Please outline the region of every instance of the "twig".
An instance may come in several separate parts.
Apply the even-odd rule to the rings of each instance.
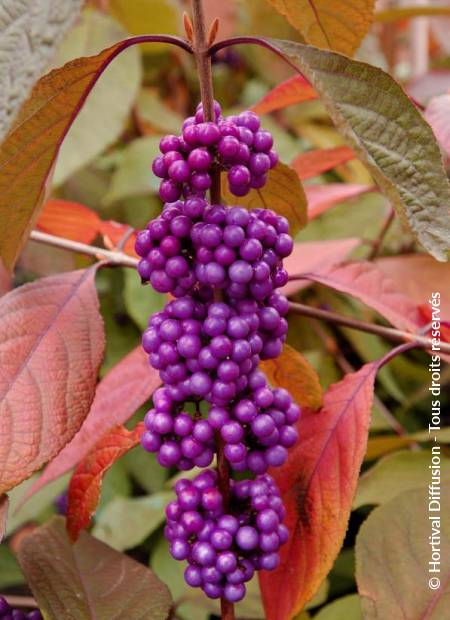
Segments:
[[[378,335],[394,342],[403,343],[411,343],[416,347],[431,350],[433,345],[432,340],[421,335],[375,324],[369,323],[341,315],[337,313],[317,308],[294,302],[290,302],[289,306],[291,311],[301,315],[326,321],[327,322]],[[442,342],[440,342],[440,353],[450,353],[450,344]]]
[[[394,220],[395,216],[395,212],[392,206],[388,205],[388,210],[378,235],[376,239],[372,243],[372,249],[368,256],[367,260],[372,260],[377,257],[379,253],[382,246],[383,242],[390,227]]]
[[[37,242],[74,252],[78,252],[84,254],[95,257],[99,260],[105,260],[109,263],[129,267],[136,268],[139,260],[130,256],[120,251],[113,251],[71,240],[34,230],[30,234],[30,239]]]
[[[192,19],[193,33],[192,50],[196,61],[198,74],[203,111],[205,121],[215,121],[211,59],[209,53],[208,36],[211,36],[211,32],[207,34],[202,0],[192,0]],[[211,202],[216,204],[220,202],[220,172],[217,168],[213,168],[212,175]]]
[[[342,354],[334,337],[328,334],[317,320],[311,320],[311,326],[322,342],[325,348],[335,360],[337,364],[345,374],[352,373],[356,370],[343,354]],[[374,403],[393,430],[399,435],[406,435],[406,430],[398,421],[379,398],[375,393],[374,395]]]
[[[12,607],[34,608],[38,606],[34,598],[28,596],[24,596],[4,595],[4,597],[8,603]]]
[[[207,34],[202,0],[192,0],[192,20],[193,32],[192,49],[196,61],[201,95],[204,119],[206,121],[215,121],[214,101],[211,60],[209,54],[209,48],[217,33],[218,23],[217,19],[208,33]],[[224,454],[224,447],[222,439],[218,436],[216,440],[217,458],[218,486],[223,498],[224,508],[227,512],[230,496],[230,468]],[[221,203],[220,169],[216,166],[212,169],[212,185],[210,191],[211,203]],[[234,604],[221,597],[221,620],[235,620]],[[219,290],[217,297],[222,296]]]
[[[290,311],[306,316],[361,331],[378,335],[391,341],[401,343],[414,342],[416,347],[432,350],[432,340],[421,335],[362,321],[329,311],[290,301]],[[112,251],[48,234],[37,231],[31,231],[30,238],[34,241],[59,248],[92,256],[100,260],[106,261],[110,264],[136,268],[139,260],[122,252]],[[450,354],[450,343],[440,342],[440,352]]]

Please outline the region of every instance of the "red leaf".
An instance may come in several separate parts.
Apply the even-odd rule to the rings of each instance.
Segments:
[[[113,248],[117,246],[130,231],[130,225],[119,223],[112,220],[101,221],[99,230],[104,237],[106,246]],[[123,249],[126,253],[132,256],[137,256],[134,248],[136,237],[136,231],[131,231],[131,235],[127,239]]]
[[[283,82],[267,93],[258,103],[253,106],[252,110],[258,114],[263,114],[288,107],[288,106],[317,98],[317,95],[312,87],[306,79],[300,75],[296,75]]]
[[[0,498],[0,542],[1,542],[5,534],[7,522],[7,518],[9,505],[9,500],[7,495],[2,495]]]
[[[96,270],[91,268],[41,279],[13,290],[0,299],[0,315],[2,319],[0,327],[0,492],[6,491],[27,478],[61,450],[73,437],[79,429],[89,410],[94,396],[98,370],[102,360],[104,347],[104,333],[94,281]]]
[[[414,333],[423,323],[416,303],[405,295],[398,291],[396,284],[380,269],[372,263],[366,262],[357,262],[318,272],[304,274],[305,278],[355,297],[383,316],[394,326]]]
[[[312,150],[301,154],[290,164],[297,172],[301,180],[306,180],[330,170],[355,158],[355,153],[349,146],[339,146],[331,148]]]
[[[158,372],[151,368],[148,362],[148,357],[139,346],[130,353],[110,370],[99,384],[89,413],[80,430],[73,439],[47,467],[25,496],[27,498],[51,481],[62,475],[79,463],[89,452],[99,439],[110,429],[114,426],[126,422],[149,397],[160,384],[160,380]]]
[[[442,263],[425,254],[409,254],[399,256],[379,258],[376,262],[379,268],[394,281],[398,291],[407,296],[418,304],[427,304],[433,292],[439,291],[441,298],[440,308],[443,319],[450,320],[450,288],[447,283],[450,279],[450,262]]]
[[[348,239],[306,242],[296,243],[293,250],[292,254],[284,260],[284,265],[290,276],[306,272],[322,272],[342,263],[354,249],[360,245],[361,240],[356,238],[350,238]],[[292,280],[282,288],[282,294],[289,296],[311,285],[311,282],[304,280]]]
[[[425,118],[431,126],[438,142],[442,148],[446,153],[447,157],[450,157],[450,94],[445,94],[432,98],[424,113]]]
[[[81,531],[89,526],[99,500],[103,477],[110,467],[123,455],[138,444],[144,429],[144,424],[140,423],[131,432],[122,426],[115,426],[97,442],[90,453],[78,465],[70,481],[68,492],[68,502],[66,527],[71,540],[75,543]]]
[[[100,219],[96,213],[87,207],[78,203],[54,199],[46,203],[37,223],[37,228],[41,231],[61,237],[88,244],[92,243],[99,231]]]
[[[433,312],[429,304],[423,304],[419,306],[419,311],[424,320],[425,324],[428,324],[434,321],[433,316]],[[440,333],[440,339],[447,342],[450,342],[450,327],[447,325],[441,322],[439,327]],[[434,329],[431,325],[430,330]]]
[[[365,185],[337,183],[323,185],[306,185],[304,189],[307,197],[308,205],[308,217],[310,220],[315,218],[337,204],[359,196],[369,191],[374,191],[375,188]]]
[[[407,91],[410,96],[424,105],[433,97],[443,94],[450,89],[450,71],[447,69],[434,69],[413,79],[407,86]]]
[[[377,363],[373,362],[362,367],[358,372],[346,375],[342,381],[331,386],[324,397],[324,404],[319,414],[306,410],[298,424],[300,439],[296,447],[291,450],[286,464],[280,468],[275,468],[270,472],[279,486],[287,512],[286,523],[290,532],[290,539],[281,549],[281,564],[275,572],[262,571],[259,576],[267,620],[291,620],[313,596],[331,568],[344,539],[360,468],[366,448]]]

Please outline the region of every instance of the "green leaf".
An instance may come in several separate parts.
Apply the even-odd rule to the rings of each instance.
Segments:
[[[314,620],[363,620],[360,597],[356,594],[351,594],[338,599],[322,608],[318,614],[314,616]]]
[[[431,129],[394,79],[380,69],[335,53],[288,41],[265,39],[268,45],[291,61],[292,66],[312,83],[322,100],[337,128],[366,165],[380,187],[395,207],[403,222],[407,224],[421,244],[438,260],[445,261],[450,248],[450,186],[443,167],[440,151]]]
[[[80,168],[91,161],[118,138],[123,130],[132,106],[137,96],[141,80],[141,67],[139,50],[135,46],[125,51],[107,70],[93,90],[74,122],[60,150],[53,181],[58,186]],[[127,36],[127,32],[111,16],[93,11],[85,11],[77,25],[66,38],[59,50],[56,63],[61,65],[75,58],[93,55]]]
[[[65,32],[70,27],[80,11],[82,4],[81,0],[2,0],[0,23],[1,40],[0,47],[1,60],[0,89],[2,100],[0,111],[0,140],[5,135],[34,83],[46,68]]]
[[[168,470],[160,466],[154,453],[148,453],[143,450],[140,445],[125,454],[122,458],[122,460],[128,472],[141,487],[149,493],[154,493],[162,490],[168,475]]]
[[[393,453],[381,459],[361,476],[353,505],[354,509],[370,504],[383,504],[400,494],[404,490],[417,488],[428,484],[430,480],[431,451],[414,451],[406,450]],[[441,455],[443,463],[442,468],[442,484],[450,484],[450,459]]]
[[[149,285],[142,285],[139,276],[135,270],[127,269],[124,272],[125,283],[124,294],[124,301],[128,313],[142,330],[147,328],[149,317],[154,313],[162,310],[167,300],[166,296],[157,292]]]
[[[147,568],[123,554],[116,551],[84,532],[73,546],[67,537],[63,518],[56,518],[25,538],[19,548],[18,559],[39,606],[43,610],[46,620],[62,620],[70,609],[70,620],[110,620],[122,618],[129,620],[167,620],[171,603],[168,588]]]
[[[5,589],[25,583],[25,579],[19,566],[14,556],[14,555],[6,544],[2,544],[0,547],[0,589]]]
[[[428,512],[428,487],[405,491],[387,503],[375,509],[363,524],[356,541],[356,575],[362,606],[364,620],[406,619],[417,620],[442,620],[448,616],[448,602],[450,594],[450,582],[448,578],[448,559],[450,555],[450,494],[444,492],[441,497],[440,523],[429,520],[429,516],[438,516],[438,512]],[[438,535],[441,558],[441,574],[428,573],[432,550],[429,538],[432,534]],[[439,589],[432,589],[429,585],[430,577],[438,577],[442,580]],[[438,529],[435,533],[431,530],[433,526]]]
[[[241,205],[249,209],[258,208],[271,209],[287,218],[289,222],[291,235],[295,235],[307,224],[307,203],[303,187],[296,172],[288,166],[280,162],[273,169],[269,171],[267,183],[262,189],[252,190],[244,197],[236,197],[229,192],[226,177],[222,174],[222,191],[226,202],[230,204]]]
[[[169,108],[160,98],[157,92],[147,89],[140,92],[136,104],[136,111],[140,121],[164,133],[175,134],[179,134],[184,119],[178,114]]]
[[[118,497],[127,497],[131,495],[132,487],[127,471],[122,460],[118,460],[108,469],[102,481],[101,490],[101,496],[98,508],[99,512],[103,510],[111,502]]]
[[[96,523],[92,533],[98,539],[106,543],[116,550],[121,551],[134,548],[140,544],[161,525],[165,517],[165,508],[168,502],[173,498],[173,493],[159,493],[146,497],[128,498],[118,497],[113,499],[100,513],[96,519]]]
[[[66,475],[61,477],[44,487],[31,497],[22,505],[22,503],[28,491],[40,476],[36,474],[8,492],[10,503],[9,516],[7,524],[7,535],[11,535],[16,530],[27,522],[38,522],[41,516],[52,509],[53,502],[57,495],[64,491],[67,487],[70,475]]]
[[[175,34],[179,31],[179,26],[181,22],[179,18],[179,8],[174,0],[109,0],[108,7],[112,15],[121,22],[128,32],[138,35],[141,34],[154,34],[158,33]],[[163,49],[168,49],[156,44],[147,44],[142,47],[146,53],[152,53],[159,52]]]
[[[109,189],[103,200],[105,205],[109,205],[119,200],[126,198],[148,194],[157,192],[159,188],[159,181],[151,171],[151,165],[153,160],[159,153],[159,144],[160,138],[156,137],[144,137],[133,140],[129,145],[127,145],[120,154],[119,164],[111,179],[111,184]]]

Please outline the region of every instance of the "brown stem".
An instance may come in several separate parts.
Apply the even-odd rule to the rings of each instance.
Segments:
[[[414,343],[415,347],[431,350],[433,344],[431,340],[421,335],[375,324],[369,323],[341,315],[337,313],[317,308],[294,302],[289,302],[289,311],[305,316],[322,320],[331,323],[344,326],[361,331],[378,335],[394,342],[403,343]],[[442,342],[440,342],[440,353],[450,353],[450,344]]]
[[[33,230],[30,234],[30,239],[37,242],[74,252],[77,252],[88,255],[115,265],[119,265],[129,267],[136,268],[138,264],[138,259],[128,255],[121,251],[113,251],[56,236],[39,231]]]
[[[215,121],[213,86],[211,60],[209,54],[209,44],[202,0],[191,0],[193,34],[192,49],[196,61],[204,116],[205,121]],[[230,494],[230,468],[224,455],[223,442],[219,436],[216,438],[217,458],[218,484],[224,501],[224,508],[227,512]],[[210,192],[211,203],[221,203],[220,170],[216,165],[212,171],[212,184]],[[234,605],[221,597],[221,620],[235,620]],[[217,291],[217,297],[221,296],[221,292]]]
[[[388,207],[388,211],[385,217],[377,237],[373,242],[371,251],[367,259],[368,260],[374,260],[378,255],[382,246],[383,242],[390,227],[394,220],[395,216],[395,212],[392,206],[390,204]]]
[[[204,116],[205,121],[215,121],[214,108],[214,99],[211,61],[209,53],[209,46],[202,0],[192,0],[192,19],[193,33],[192,50],[196,61]],[[216,165],[212,171],[212,184],[210,192],[211,203],[217,204],[221,201],[220,188],[220,170]]]

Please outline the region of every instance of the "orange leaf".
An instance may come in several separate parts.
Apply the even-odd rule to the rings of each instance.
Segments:
[[[300,439],[296,447],[291,450],[286,465],[271,471],[280,489],[287,512],[286,523],[290,532],[290,539],[281,549],[281,564],[275,572],[260,572],[261,589],[267,620],[291,620],[315,594],[332,566],[344,539],[360,469],[366,448],[377,363],[373,362],[362,367],[358,372],[346,375],[342,381],[331,386],[325,395],[322,409],[317,414],[309,410],[304,412],[298,424]]]
[[[91,90],[103,72],[113,59],[123,50],[141,41],[143,37],[134,37],[117,43],[94,56],[77,58],[52,71],[37,82],[29,98],[22,108],[14,127],[0,147],[0,219],[2,223],[0,230],[0,243],[1,253],[6,269],[12,270],[22,246],[26,239],[28,231],[36,219],[42,203],[46,186],[59,149],[64,138]],[[164,39],[179,46],[186,48],[186,44],[177,38],[163,35],[154,35],[154,40]],[[144,38],[148,41],[153,38],[149,35]]]
[[[288,345],[284,345],[281,355],[275,359],[263,361],[261,364],[261,369],[266,375],[270,383],[275,387],[282,387],[288,390],[296,403],[305,408],[316,410],[320,408],[322,404],[323,394],[318,375],[315,370],[309,363],[304,356]]]
[[[112,220],[107,221],[101,221],[99,229],[105,240],[105,245],[115,249],[118,245],[130,231],[130,225],[119,223]],[[136,236],[136,231],[132,231],[123,248],[124,252],[132,256],[137,256],[134,247]]]
[[[67,472],[85,458],[96,443],[105,433],[114,426],[126,422],[151,395],[160,384],[159,372],[150,367],[147,356],[139,345],[111,369],[98,385],[94,400],[90,411],[77,435],[64,448],[46,467],[40,477],[32,486],[25,497],[29,497],[51,481]]]
[[[344,146],[332,147],[334,148],[312,150],[301,154],[290,164],[297,172],[301,180],[306,180],[330,170],[355,158],[355,153],[350,147]]]
[[[128,431],[124,426],[115,426],[99,440],[92,450],[76,468],[69,484],[68,493],[67,521],[66,525],[69,536],[74,543],[77,539],[81,531],[89,526],[99,500],[103,477],[110,467],[123,455],[138,444],[144,428],[144,423],[139,423],[132,431]]]
[[[284,16],[294,28],[298,30],[308,44],[321,48],[330,49],[351,56],[359,46],[367,32],[373,19],[375,0],[323,0],[269,0],[276,10]]]
[[[94,396],[99,368],[103,357],[104,333],[94,281],[96,269],[87,269],[44,278],[18,288],[0,298],[0,315],[2,319],[0,326],[0,493],[6,491],[24,480],[57,454],[76,434],[88,413]]]
[[[258,114],[263,114],[288,107],[288,106],[317,98],[317,95],[312,87],[304,77],[298,75],[290,78],[280,84],[270,91],[256,104],[251,109]]]
[[[83,205],[78,203],[55,199],[51,199],[46,203],[37,223],[36,227],[41,231],[61,237],[88,244],[92,243],[99,231],[100,218],[94,211]]]

